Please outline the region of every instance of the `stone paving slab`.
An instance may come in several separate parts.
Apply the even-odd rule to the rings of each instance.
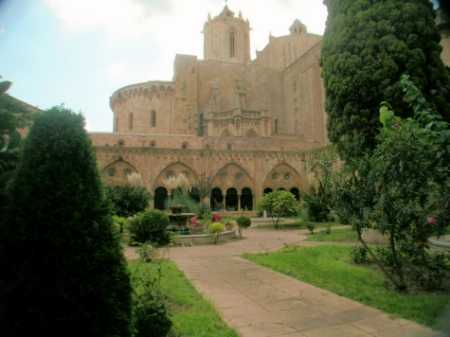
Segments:
[[[314,245],[303,241],[306,233],[301,231],[289,230],[258,230],[246,230],[246,239],[216,246],[182,247],[170,249],[169,255],[181,269],[201,293],[213,303],[223,319],[243,337],[389,337],[393,336],[408,337],[426,337],[437,336],[436,332],[413,322],[392,317],[380,311],[340,296],[257,265],[240,257],[243,253],[266,252],[277,250],[287,245]]]

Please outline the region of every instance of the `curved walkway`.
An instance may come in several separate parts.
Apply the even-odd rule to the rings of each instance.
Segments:
[[[433,331],[410,321],[392,318],[380,311],[257,265],[240,257],[244,253],[268,252],[279,249],[286,245],[316,245],[312,242],[304,242],[308,231],[288,230],[250,229],[245,232],[245,239],[221,245],[171,248],[167,251],[169,256],[183,271],[197,289],[212,302],[225,321],[243,337],[420,337],[438,336]]]

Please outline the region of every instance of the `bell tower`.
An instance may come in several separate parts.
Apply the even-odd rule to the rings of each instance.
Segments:
[[[250,25],[248,19],[244,20],[241,13],[237,16],[226,5],[219,15],[213,18],[209,14],[208,20],[204,25],[204,60],[215,60],[227,62],[248,64],[251,60],[250,55]]]

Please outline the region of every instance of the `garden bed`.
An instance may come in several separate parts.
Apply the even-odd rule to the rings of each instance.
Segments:
[[[207,245],[214,244],[216,240],[216,234],[206,233],[208,234],[201,234],[179,235],[174,236],[174,244],[177,245],[184,246],[203,245]],[[230,231],[225,231],[219,234],[218,243],[230,241],[239,238],[234,229]]]
[[[166,297],[171,319],[173,323],[173,330],[169,336],[198,337],[212,336],[217,337],[238,337],[238,334],[224,322],[209,301],[203,298],[191,284],[173,262],[168,261],[164,261],[159,263],[151,263],[133,262],[129,264],[130,273],[141,273],[144,277],[151,278],[161,272],[161,290],[165,297]]]

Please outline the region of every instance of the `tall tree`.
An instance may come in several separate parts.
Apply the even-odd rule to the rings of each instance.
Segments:
[[[400,81],[401,74],[409,74],[412,81],[424,94],[435,110],[448,122],[450,118],[450,82],[449,75],[441,59],[440,35],[436,26],[432,3],[428,0],[325,0],[328,10],[327,26],[323,42],[321,61],[326,93],[326,108],[329,115],[328,127],[330,140],[338,145],[339,152],[344,159],[355,158],[374,148],[376,135],[380,126],[377,115],[382,101],[390,102],[394,110],[402,113],[401,117],[413,116],[412,109],[404,102]]]
[[[18,101],[6,94],[12,84],[10,81],[0,81],[0,214],[5,203],[5,195],[4,194],[6,186],[18,162],[21,143],[21,136],[18,130],[18,128],[24,127],[30,119],[30,114],[24,106],[20,105]]]
[[[25,143],[21,161],[7,192],[8,197],[6,211],[0,219],[0,322],[3,337],[48,336],[129,336],[129,328],[131,305],[130,282],[120,245],[111,228],[110,210],[105,198],[90,140],[84,129],[84,121],[81,115],[75,114],[61,107],[56,107],[38,117],[32,127]]]

